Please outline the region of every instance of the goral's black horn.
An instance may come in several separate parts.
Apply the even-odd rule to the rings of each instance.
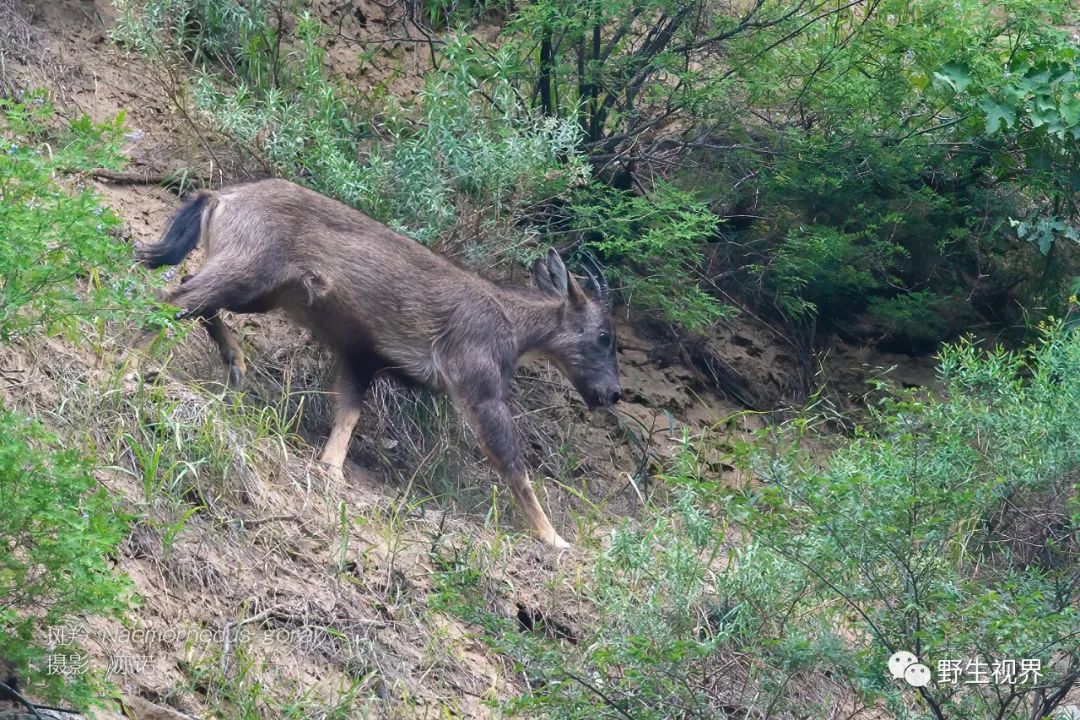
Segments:
[[[594,256],[590,253],[585,252],[583,256],[592,267],[591,271],[587,266],[585,270],[597,291],[598,298],[604,306],[610,310],[611,306],[611,300],[609,287],[602,268]]]

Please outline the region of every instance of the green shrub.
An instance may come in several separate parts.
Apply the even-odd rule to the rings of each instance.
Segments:
[[[639,195],[594,185],[578,193],[572,207],[575,229],[584,235],[586,249],[612,264],[612,279],[621,286],[621,292],[631,305],[650,311],[658,311],[664,318],[691,331],[702,331],[719,320],[734,315],[734,308],[721,302],[702,288],[703,247],[714,239],[721,220],[690,193],[660,182],[649,195]]]
[[[114,41],[126,47],[172,62],[182,59],[197,63],[208,63],[236,78],[247,82],[261,80],[272,83],[273,74],[260,75],[275,68],[278,59],[280,34],[271,24],[271,12],[279,8],[284,11],[290,3],[265,0],[251,0],[241,3],[216,0],[160,0],[148,3],[131,0],[113,0],[119,18],[111,31]]]
[[[574,122],[545,119],[526,111],[499,71],[500,57],[481,56],[467,40],[453,40],[442,50],[444,70],[428,73],[426,87],[413,106],[396,108],[392,102],[375,114],[367,110],[367,98],[325,72],[324,26],[312,14],[299,14],[291,37],[284,39],[261,3],[228,11],[243,17],[206,23],[214,45],[243,50],[243,71],[230,72],[238,63],[223,63],[215,51],[186,52],[187,35],[179,18],[208,12],[200,0],[160,0],[125,5],[117,39],[156,58],[189,56],[196,77],[192,89],[200,120],[252,154],[262,169],[298,181],[349,204],[430,246],[457,233],[498,232],[520,236],[499,239],[511,249],[523,239],[513,220],[524,206],[559,194],[586,177],[586,168],[574,152],[579,132]],[[292,47],[287,56],[268,51],[266,46],[288,41]]]
[[[1080,359],[1080,336],[1055,324],[1045,329],[1042,341],[1025,352],[980,351],[968,342],[942,350],[940,367],[946,395],[940,400],[908,396],[886,402],[860,437],[833,453],[824,469],[801,444],[799,425],[784,434],[793,443],[758,455],[754,465],[765,484],[730,498],[731,517],[749,532],[753,541],[735,558],[735,566],[753,574],[747,563],[766,557],[798,576],[799,599],[793,592],[786,594],[806,615],[792,627],[826,626],[832,644],[847,634],[848,661],[837,669],[872,699],[881,697],[899,718],[1046,717],[1075,683],[1074,669],[1080,660],[1077,566],[1080,562],[1080,507],[1077,503],[1080,437],[1074,418],[1080,407],[1080,382],[1072,369]],[[1027,658],[1041,661],[1041,680],[1022,684],[939,682],[939,663],[948,661],[992,663]],[[933,670],[935,682],[920,692],[884,675],[888,656],[898,649],[911,651]]]
[[[0,341],[32,345],[49,333],[80,331],[84,341],[103,339],[109,319],[153,314],[152,293],[130,271],[131,249],[114,236],[121,222],[92,191],[80,185],[72,188],[63,176],[98,167],[119,168],[123,117],[98,125],[84,117],[61,127],[44,95],[36,92],[19,101],[0,97]],[[66,704],[85,705],[102,689],[73,644],[50,649],[49,630],[74,624],[87,615],[121,616],[128,596],[128,583],[112,570],[109,558],[124,535],[125,519],[92,474],[93,463],[79,451],[66,449],[60,438],[20,415],[0,407],[0,660],[30,682],[33,695],[64,699]],[[65,674],[51,672],[48,655],[64,658]]]
[[[34,94],[23,103],[0,97],[0,250],[0,341],[7,341],[37,331],[70,331],[81,322],[124,316],[134,310],[146,311],[150,304],[140,282],[127,270],[131,263],[131,248],[115,237],[121,221],[89,188],[69,188],[60,175],[98,167],[119,168],[123,117],[98,125],[84,117],[57,131],[52,109],[42,94]]]
[[[126,520],[93,475],[91,463],[78,452],[64,449],[58,437],[26,418],[0,408],[0,556],[0,656],[17,676],[32,680],[28,691],[34,696],[63,700],[67,705],[88,706],[102,690],[101,682],[86,670],[84,656],[67,631],[84,630],[79,619],[91,615],[122,618],[132,592],[128,581],[114,572],[110,558],[125,535]],[[53,648],[49,632],[54,630],[59,644]]]
[[[860,321],[869,300],[896,295],[896,288],[923,289],[937,295],[935,329],[962,311],[969,298],[990,316],[1021,322],[1019,306],[1036,318],[1062,310],[1066,278],[1075,272],[1077,138],[1080,134],[1080,101],[1074,96],[1077,47],[1065,20],[1073,9],[1058,0],[993,5],[972,0],[932,0],[916,3],[889,0],[875,5],[865,18],[847,17],[813,24],[772,51],[762,52],[780,28],[746,36],[728,52],[740,87],[749,94],[734,109],[725,97],[718,109],[767,117],[770,108],[795,121],[761,126],[746,119],[730,124],[733,138],[749,132],[756,141],[750,152],[733,151],[737,164],[756,179],[744,186],[752,195],[755,218],[739,240],[755,248],[764,286],[789,316],[816,317],[836,325]],[[796,241],[810,225],[832,251],[823,259],[840,264],[816,273],[824,246]],[[850,38],[838,45],[835,34],[843,26]],[[1052,261],[1039,257],[1060,245]],[[868,272],[871,284],[849,276]],[[848,276],[837,276],[835,267],[850,267]]]
[[[888,298],[876,297],[871,300],[868,307],[868,313],[888,335],[891,341],[917,352],[932,350],[939,341],[949,333],[950,325],[945,317],[946,308],[948,301],[929,291],[915,291]]]
[[[455,233],[485,231],[514,232],[513,218],[528,204],[560,193],[586,175],[585,167],[572,154],[578,131],[572,123],[546,120],[521,112],[509,87],[496,76],[485,83],[486,94],[496,102],[478,101],[472,72],[478,61],[464,44],[445,49],[455,71],[431,72],[415,108],[416,119],[405,116],[372,124],[349,91],[322,75],[323,52],[319,44],[323,30],[316,20],[305,15],[296,26],[300,45],[295,63],[286,65],[281,72],[286,91],[242,85],[234,89],[223,87],[210,75],[202,75],[195,86],[196,103],[214,127],[249,149],[277,173],[303,183],[354,206],[425,244],[434,245]],[[386,139],[378,144],[366,139],[375,133]],[[501,241],[513,245],[511,237]]]
[[[981,352],[967,342],[941,351],[941,371],[946,389],[942,399],[894,398],[883,403],[870,424],[825,459],[810,419],[798,419],[736,449],[734,459],[755,481],[734,491],[697,458],[711,444],[707,435],[689,442],[665,479],[675,499],[671,507],[659,507],[639,526],[629,522],[614,531],[583,582],[583,621],[574,640],[536,625],[529,631],[492,611],[491,588],[467,561],[450,565],[439,577],[438,606],[475,624],[484,643],[510,658],[532,690],[503,709],[553,718],[725,718],[733,715],[824,718],[842,704],[884,705],[895,718],[1047,718],[1076,682],[1080,619],[1080,509],[1076,479],[1080,470],[1080,376],[1080,335],[1054,324],[1039,344],[1022,353]],[[981,684],[939,682],[939,662],[994,661],[1040,660],[1040,682]],[[935,681],[921,691],[888,676],[888,657],[903,648],[930,667]],[[728,534],[741,538],[733,548],[724,542]]]
[[[895,266],[895,258],[903,253],[900,248],[886,244],[871,249],[873,242],[868,231],[848,233],[829,226],[810,226],[793,229],[774,250],[768,266],[757,266],[752,269],[775,289],[778,306],[792,319],[802,321],[822,313],[825,317],[833,317],[865,305],[872,293],[884,287],[884,274]]]

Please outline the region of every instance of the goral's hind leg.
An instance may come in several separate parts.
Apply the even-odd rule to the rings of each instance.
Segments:
[[[219,310],[224,309],[244,313],[260,312],[271,309],[270,294],[266,287],[252,282],[251,278],[258,277],[256,273],[244,273],[224,263],[209,263],[198,274],[184,278],[180,287],[170,294],[167,302],[181,307],[180,317],[194,317],[200,320],[218,347],[222,360],[228,370],[227,383],[235,388],[240,385],[246,372],[246,364],[243,352],[233,332],[220,316]]]
[[[182,308],[177,318],[197,318],[217,345],[228,371],[227,382],[232,387],[239,386],[246,371],[244,355],[235,336],[219,315],[219,309],[225,309],[240,312],[260,312],[271,308],[265,287],[252,282],[251,278],[259,277],[254,273],[247,273],[224,262],[210,261],[199,273],[182,278],[180,286],[168,291],[161,301]],[[127,361],[128,369],[137,370],[139,354],[157,337],[157,332],[145,331]]]
[[[227,381],[230,387],[236,389],[240,387],[246,372],[246,364],[243,352],[233,332],[221,317],[219,312],[215,312],[212,316],[200,318],[210,336],[218,346],[222,360],[227,369],[228,374]]]

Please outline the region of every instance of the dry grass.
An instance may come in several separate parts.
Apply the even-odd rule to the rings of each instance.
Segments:
[[[443,397],[381,381],[373,388],[351,450],[347,484],[332,483],[314,459],[329,424],[329,355],[280,317],[231,318],[250,357],[247,390],[235,396],[224,392],[218,356],[200,330],[163,344],[141,381],[127,382],[111,362],[137,334],[137,318],[88,341],[35,338],[20,346],[0,346],[0,401],[41,419],[71,444],[97,457],[99,479],[133,521],[116,567],[131,577],[143,602],[129,614],[140,638],[102,621],[92,621],[87,645],[99,669],[130,656],[145,658],[145,666],[112,675],[123,694],[146,697],[197,716],[278,718],[474,716],[493,714],[486,704],[524,691],[523,679],[511,663],[473,641],[469,626],[430,607],[440,561],[455,556],[475,565],[493,608],[511,619],[525,606],[572,626],[589,623],[589,608],[580,601],[581,575],[601,531],[641,506],[622,474],[642,472],[641,453],[625,443],[628,425],[609,417],[586,420],[582,406],[556,372],[546,365],[524,368],[516,384],[515,412],[541,499],[560,528],[577,527],[578,551],[557,557],[522,532],[519,517],[456,409]],[[0,57],[15,58],[34,75],[46,75],[48,38],[40,40],[18,0],[0,0]],[[143,242],[157,234],[168,210],[159,190],[134,187],[109,192],[125,204],[132,234]],[[127,57],[125,72],[152,80],[135,88],[183,114],[185,95],[159,70]],[[217,174],[236,163],[241,152],[202,135],[189,139]],[[155,128],[148,112],[141,121],[148,134],[179,135],[174,116]],[[463,227],[462,242],[498,235],[489,227]],[[89,68],[101,59],[64,41]],[[131,104],[126,86],[102,103]],[[651,458],[651,436],[644,439],[644,457]],[[99,100],[96,66],[92,98]]]
[[[37,37],[37,32],[27,19],[29,14],[22,0],[0,0],[0,95],[7,95],[15,93],[17,88],[9,77],[8,63],[13,60],[23,63],[31,63],[44,64],[41,45]]]
[[[90,648],[102,668],[124,655],[146,655],[149,666],[123,679],[140,694],[194,714],[227,711],[237,717],[334,717],[329,710],[344,702],[384,717],[415,717],[444,708],[472,716],[485,713],[482,700],[503,698],[518,691],[518,680],[503,661],[475,647],[462,623],[429,610],[434,558],[471,549],[498,586],[509,618],[518,608],[505,602],[507,577],[523,604],[546,607],[570,592],[566,575],[586,554],[557,559],[521,532],[515,512],[455,409],[444,397],[379,381],[374,388],[351,454],[355,462],[343,487],[331,484],[313,456],[328,423],[328,401],[321,389],[329,372],[329,358],[286,323],[269,317],[243,332],[253,368],[248,389],[240,395],[224,392],[218,359],[200,330],[158,349],[141,381],[125,380],[109,360],[57,339],[6,350],[5,366],[17,370],[4,385],[5,401],[46,422],[66,438],[97,453],[102,481],[135,519],[118,565],[133,579],[145,605],[131,619],[157,641],[106,641],[118,628],[98,627]],[[574,451],[579,410],[551,369],[527,371],[519,386],[519,418],[539,477],[571,478],[583,465],[584,447]],[[548,482],[546,501],[564,523],[583,501]],[[98,344],[117,355],[136,327],[115,327]]]

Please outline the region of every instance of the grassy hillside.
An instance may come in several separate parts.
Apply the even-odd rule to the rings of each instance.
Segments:
[[[1078,45],[1065,3],[753,3],[729,7],[669,2],[511,5],[160,1],[0,3],[0,682],[0,692],[102,718],[608,717],[615,718],[1045,718],[1080,704],[1080,513],[1077,492],[1080,339],[1073,333]],[[454,405],[442,395],[380,379],[371,390],[341,483],[315,460],[328,432],[330,355],[284,316],[230,316],[249,361],[248,383],[232,392],[204,332],[153,299],[202,261],[152,273],[134,262],[137,247],[156,240],[185,192],[265,175],[284,176],[339,199],[497,282],[526,285],[529,261],[556,245],[578,270],[602,263],[613,283],[624,401],[611,413],[590,414],[554,366],[530,362],[515,377],[514,410],[538,496],[574,549],[559,554],[534,541]],[[930,682],[917,687],[889,664],[902,651],[925,663]],[[124,357],[145,332],[156,337],[137,370]]]

